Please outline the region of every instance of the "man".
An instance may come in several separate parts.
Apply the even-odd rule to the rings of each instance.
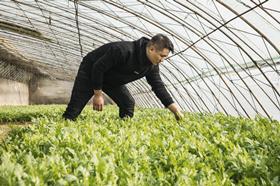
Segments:
[[[164,106],[168,108],[174,114],[176,119],[179,120],[183,116],[179,109],[167,91],[159,74],[159,64],[168,56],[170,51],[174,52],[173,44],[164,34],[157,34],[150,39],[143,37],[135,41],[125,41],[109,43],[104,45],[89,53],[84,57],[77,74],[72,92],[71,98],[66,110],[62,116],[66,119],[75,120],[92,96],[93,96],[93,109],[99,111],[103,111],[104,101],[102,92],[104,92],[119,106],[119,115],[121,118],[128,117],[133,117],[135,102],[125,84],[141,78],[145,76],[147,81],[151,86],[153,90]]]

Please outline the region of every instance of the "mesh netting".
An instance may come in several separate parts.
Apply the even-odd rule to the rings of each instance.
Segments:
[[[0,77],[3,78],[20,82],[27,83],[32,79],[33,75],[33,73],[29,73],[25,70],[15,65],[14,65],[0,61]]]

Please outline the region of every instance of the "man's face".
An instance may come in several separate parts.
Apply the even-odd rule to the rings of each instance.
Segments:
[[[156,65],[162,62],[163,62],[163,61],[169,54],[170,50],[166,48],[164,48],[164,49],[160,51],[161,50],[155,50],[157,49],[153,46],[152,46],[148,48],[147,55],[149,59],[152,63],[152,64]]]

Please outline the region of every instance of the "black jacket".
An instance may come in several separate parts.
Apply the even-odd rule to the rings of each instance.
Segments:
[[[146,46],[149,40],[149,39],[143,37],[138,40],[134,41],[125,41],[109,43],[104,45],[89,53],[85,56],[81,65],[82,69],[90,76],[92,82],[92,86],[94,90],[102,89],[102,86],[107,86],[111,87],[123,85],[125,84],[141,78],[145,76],[147,81],[151,86],[156,95],[161,101],[165,107],[173,103],[173,101],[170,95],[167,91],[162,80],[161,79],[159,73],[159,65],[153,65],[147,57],[146,52]]]

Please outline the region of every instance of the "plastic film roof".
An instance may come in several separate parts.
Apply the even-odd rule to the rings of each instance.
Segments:
[[[239,115],[249,117],[259,114],[268,118],[280,119],[280,46],[280,0],[184,0],[157,0],[153,1],[135,0],[83,0],[77,1],[55,0],[51,1],[33,0],[1,0],[0,5],[0,46],[5,49],[8,53],[12,53],[24,59],[21,65],[27,66],[43,74],[55,79],[73,80],[83,56],[92,50],[108,42],[124,40],[135,40],[143,36],[150,37],[158,33],[164,33],[171,39],[175,47],[175,53],[168,58],[161,66],[161,76],[172,96],[183,110],[194,112],[221,112],[232,115]],[[127,85],[139,106],[152,107],[162,107],[144,78]]]

